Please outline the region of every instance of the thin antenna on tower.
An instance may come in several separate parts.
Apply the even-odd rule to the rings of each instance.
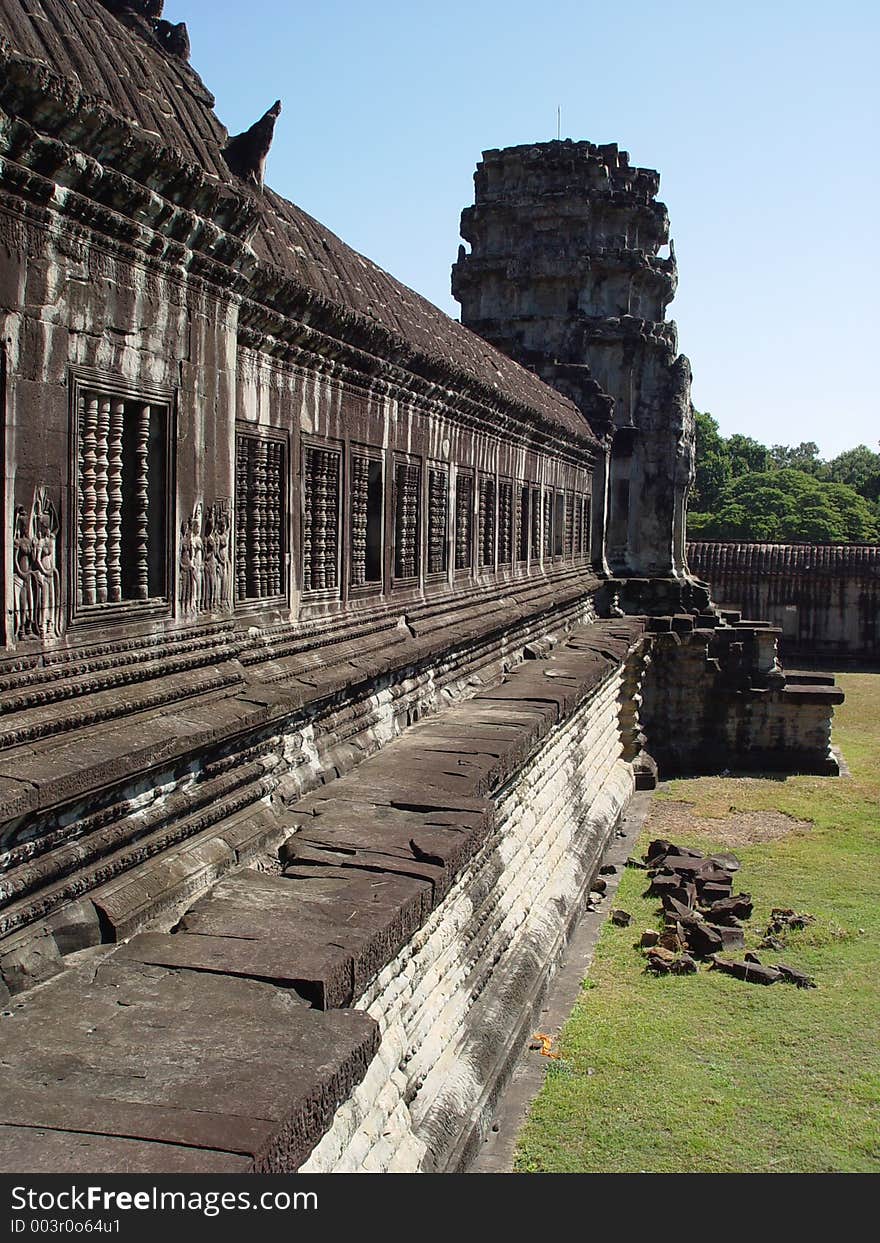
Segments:
[[[557,108],[557,141],[561,140],[561,108],[559,105]]]

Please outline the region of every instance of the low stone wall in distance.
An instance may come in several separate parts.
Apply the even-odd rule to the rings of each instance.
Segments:
[[[818,660],[840,658],[880,663],[880,545],[801,545],[721,542],[689,542],[688,555],[691,572],[711,585],[713,598],[723,607],[736,609],[746,618],[768,619],[782,631],[780,646],[784,660],[796,654]]]

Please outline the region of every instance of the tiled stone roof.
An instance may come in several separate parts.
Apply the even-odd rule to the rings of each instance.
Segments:
[[[69,95],[71,84],[77,96],[122,120],[139,138],[177,156],[182,162],[244,198],[253,194],[259,222],[251,243],[258,258],[330,304],[380,326],[395,339],[394,361],[405,368],[411,357],[438,363],[443,373],[471,382],[561,430],[569,439],[595,443],[588,426],[575,404],[346,245],[321,224],[271,190],[252,191],[227,168],[222,152],[230,136],[213,111],[214,98],[185,59],[169,53],[155,36],[151,22],[130,11],[121,19],[109,10],[123,6],[92,0],[0,0],[0,54],[30,60],[44,94]],[[99,126],[72,133],[69,121],[60,137],[137,178],[143,167],[143,152],[130,170],[124,167],[126,152],[114,138],[112,151],[105,150],[106,134]],[[26,119],[39,131],[44,121],[37,107]]]

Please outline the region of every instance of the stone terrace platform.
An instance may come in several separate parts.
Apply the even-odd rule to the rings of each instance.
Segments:
[[[369,1014],[352,1008],[366,986],[426,922],[493,831],[500,793],[535,750],[641,647],[645,620],[632,617],[577,627],[546,659],[525,661],[495,686],[417,724],[345,776],[300,800],[291,809],[276,871],[236,870],[193,904],[173,933],[142,932],[123,944],[94,946],[67,959],[76,965],[6,1004],[0,1019],[0,1167],[7,1171],[96,1172],[280,1172],[298,1169],[330,1125],[336,1110],[363,1078],[381,1040],[378,1025]]]

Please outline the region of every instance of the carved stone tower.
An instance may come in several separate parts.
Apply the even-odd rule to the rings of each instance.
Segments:
[[[658,200],[659,174],[630,166],[628,155],[615,146],[565,140],[485,152],[475,174],[475,204],[462,212],[461,235],[472,247],[469,255],[462,246],[452,273],[452,292],[462,306],[462,322],[574,399],[607,448],[605,476],[594,479],[594,557],[597,567],[621,578],[687,579],[684,520],[693,467],[694,428],[688,360],[677,352],[677,331],[664,315],[677,284],[674,252],[666,259],[658,254],[669,239],[668,212]]]

